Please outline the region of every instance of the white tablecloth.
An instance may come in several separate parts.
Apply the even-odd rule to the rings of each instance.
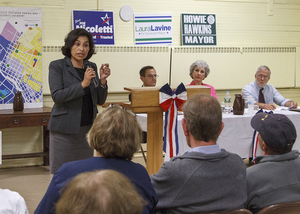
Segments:
[[[227,114],[223,114],[222,116],[225,126],[218,139],[217,144],[222,148],[230,152],[238,154],[241,158],[245,158],[252,157],[252,139],[254,131],[250,124],[251,119],[254,114],[248,114],[245,108],[245,115],[233,115],[233,113]],[[300,136],[300,116],[300,112],[289,111],[285,108],[279,107],[273,112],[275,113],[284,114],[289,117],[294,124],[296,128],[297,132],[297,136]],[[186,139],[184,135],[181,122],[183,115],[178,115],[178,124],[179,154],[177,155],[181,155],[190,148],[186,143]],[[141,126],[143,131],[147,130],[147,114],[137,114],[137,118]],[[293,148],[300,151],[300,137],[296,141]]]

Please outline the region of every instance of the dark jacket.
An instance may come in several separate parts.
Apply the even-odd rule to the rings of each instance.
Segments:
[[[130,179],[133,184],[138,192],[143,198],[147,203],[144,207],[142,214],[148,214],[153,213],[157,202],[157,197],[150,180],[148,173],[145,168],[141,165],[128,160],[117,158],[93,157],[88,159],[71,162],[65,164],[55,173],[49,186],[43,198],[34,213],[37,214],[55,214],[55,205],[60,197],[60,192],[69,181],[74,177],[81,173],[105,169],[110,169],[115,170],[123,174]]]
[[[64,59],[60,59],[55,61],[52,61],[49,66],[49,83],[51,95],[54,102],[55,103],[52,110],[50,119],[48,127],[49,130],[55,131],[67,134],[75,134],[79,132],[81,120],[82,99],[84,94],[84,90],[82,89],[81,82],[82,82],[69,57],[65,57]],[[93,118],[95,118],[98,112],[97,104],[101,105],[105,102],[107,95],[107,86],[105,89],[100,86],[96,88],[92,84],[89,86],[91,91],[93,104]],[[91,65],[96,72],[96,78],[99,79],[98,74],[97,67],[95,63],[90,62]]]
[[[260,156],[254,159],[257,164],[247,168],[247,179],[248,195],[248,199],[246,203],[246,208],[255,213],[268,206],[275,204],[287,202],[300,201],[300,162],[299,153],[296,149],[292,151],[284,154]]]

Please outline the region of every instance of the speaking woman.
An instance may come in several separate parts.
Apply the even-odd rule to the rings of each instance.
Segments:
[[[62,164],[71,161],[93,157],[93,149],[90,148],[86,140],[86,135],[91,127],[94,119],[98,113],[97,104],[103,104],[107,96],[107,78],[110,74],[109,64],[103,64],[99,70],[99,75],[98,77],[96,64],[88,61],[95,52],[94,44],[92,36],[89,32],[84,29],[75,29],[70,32],[65,39],[65,45],[61,48],[62,53],[65,57],[61,59],[51,62],[49,66],[49,82],[50,90],[54,105],[52,110],[48,127],[50,131],[50,172],[54,174]]]

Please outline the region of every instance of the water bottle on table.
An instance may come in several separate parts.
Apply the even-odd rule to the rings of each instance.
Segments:
[[[231,113],[231,97],[229,93],[229,91],[227,91],[224,98],[225,109],[225,113]]]
[[[254,114],[254,99],[251,95],[247,97],[248,107],[248,114]]]
[[[221,105],[222,113],[225,113],[225,103],[223,101]]]

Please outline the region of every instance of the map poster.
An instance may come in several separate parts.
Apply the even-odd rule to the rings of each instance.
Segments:
[[[24,104],[24,108],[43,107],[42,78],[42,9],[37,8],[0,7],[0,109],[13,109],[13,105],[14,95],[16,91],[21,91],[23,96]]]
[[[168,13],[164,13],[166,14],[134,14],[134,27],[135,41],[135,45],[162,45],[171,46],[172,44],[172,34],[173,30],[172,23],[172,14]]]
[[[217,43],[216,32],[216,19],[215,14],[181,14],[182,36],[182,45],[216,45]]]
[[[2,133],[0,130],[0,166],[2,163]]]
[[[73,29],[82,28],[86,29],[89,32],[93,35],[93,37],[95,45],[114,45],[114,29],[113,12],[101,11],[89,11],[73,10],[72,17],[72,25]]]

